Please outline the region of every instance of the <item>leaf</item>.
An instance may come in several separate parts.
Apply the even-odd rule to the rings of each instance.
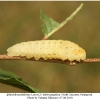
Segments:
[[[50,18],[44,14],[44,13],[40,8],[40,18],[44,21],[44,25],[42,26],[42,30],[45,36],[47,35],[53,30],[60,25],[59,24],[59,23],[55,21],[51,18]]]
[[[49,37],[55,32],[59,30],[61,28],[67,23],[71,20],[72,20],[75,15],[80,11],[83,6],[83,2],[72,14],[61,23],[60,24],[52,19],[52,18],[47,17],[41,9],[40,12],[40,18],[43,19],[44,22],[44,26],[42,26],[42,30],[45,36],[44,36],[42,40],[45,40]]]
[[[4,71],[0,69],[0,82],[14,86],[28,91],[30,92],[37,93],[41,92],[41,91],[30,86],[20,78],[14,74],[10,72],[6,71]]]

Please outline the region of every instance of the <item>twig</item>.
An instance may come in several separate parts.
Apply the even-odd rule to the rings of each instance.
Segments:
[[[75,15],[80,11],[83,5],[83,2],[70,16],[64,21],[55,29],[52,31],[41,40],[45,40],[49,37],[55,32],[62,27],[71,20],[72,20]]]
[[[46,62],[59,63],[71,65],[74,65],[78,63],[100,63],[100,58],[88,58],[80,62],[79,62],[75,60],[71,62],[68,60],[63,61],[59,59],[53,59],[43,60],[42,58],[38,60],[39,61]],[[4,55],[0,55],[0,60],[25,60],[29,61],[27,60],[31,61],[38,61],[36,60],[34,58],[28,59],[26,57],[16,56],[11,57],[6,55],[5,53]]]
[[[86,63],[100,63],[100,58],[87,58],[87,59],[82,62]]]

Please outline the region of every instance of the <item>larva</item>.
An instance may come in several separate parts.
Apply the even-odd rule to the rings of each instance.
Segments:
[[[63,61],[67,60],[72,61],[76,60],[77,61],[85,60],[86,56],[86,54],[85,50],[80,47],[76,44],[72,42],[65,40],[39,40],[37,41],[32,41],[24,42],[17,44],[16,44],[9,48],[7,50],[8,53],[6,54],[9,56],[26,56],[27,59],[33,58],[33,56],[35,60],[39,60],[41,58],[45,60],[50,59],[59,59]]]

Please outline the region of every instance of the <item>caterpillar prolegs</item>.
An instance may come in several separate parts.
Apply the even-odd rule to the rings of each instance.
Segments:
[[[7,50],[8,53],[6,54],[9,56],[26,56],[27,59],[29,59],[34,57],[35,60],[39,60],[41,58],[45,60],[50,59],[59,59],[63,61],[68,60],[71,62],[75,60],[76,61],[80,62],[81,60],[85,60],[86,56],[86,54],[85,50],[80,47],[76,44],[67,40],[38,40],[36,41],[32,41],[24,42],[16,44],[9,48]]]

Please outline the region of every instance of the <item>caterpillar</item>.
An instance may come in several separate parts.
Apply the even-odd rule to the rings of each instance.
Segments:
[[[8,53],[6,54],[9,56],[20,56],[24,57],[24,56],[28,59],[33,58],[33,56],[35,60],[39,60],[41,58],[45,60],[50,59],[59,59],[63,61],[67,60],[72,61],[76,60],[76,61],[80,62],[81,60],[85,60],[86,58],[86,54],[85,50],[80,47],[76,44],[70,41],[66,40],[38,40],[36,41],[32,41],[24,42],[16,44],[11,47],[10,46],[7,50]]]

